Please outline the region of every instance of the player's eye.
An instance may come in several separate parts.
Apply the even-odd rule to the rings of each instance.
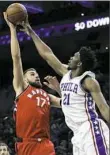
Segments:
[[[31,72],[31,76],[34,76],[36,74],[32,73]]]

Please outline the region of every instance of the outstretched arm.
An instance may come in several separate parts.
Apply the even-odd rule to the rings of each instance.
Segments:
[[[84,82],[84,88],[90,92],[99,110],[104,118],[107,122],[110,122],[110,116],[109,118],[110,114],[109,116],[110,109],[107,103],[106,102],[106,101],[102,93],[99,85],[97,81],[96,80],[89,77],[90,78],[86,78]]]
[[[23,72],[21,58],[19,44],[17,39],[16,26],[15,26],[8,21],[7,19],[7,15],[4,11],[4,18],[10,29],[11,39],[11,53],[13,64],[13,77],[14,75],[13,80],[13,86],[16,93],[16,97],[17,96],[22,92],[24,87],[23,78]]]
[[[50,88],[54,90],[61,96],[60,86],[59,82],[55,76],[51,77],[53,76],[46,76],[44,79],[48,82],[43,82],[44,84],[45,85]]]
[[[29,24],[28,19],[27,20],[24,24],[23,22],[22,25],[24,28],[23,32],[24,31],[29,35],[30,35],[38,51],[38,52],[43,59],[46,60],[49,65],[61,76],[62,76],[68,72],[67,67],[68,69],[68,66],[61,63],[57,57],[55,56],[50,47],[47,46],[39,37],[33,30]]]
[[[48,94],[50,98],[51,105],[52,107],[61,108],[60,101],[61,103],[61,98],[55,96],[51,94]]]

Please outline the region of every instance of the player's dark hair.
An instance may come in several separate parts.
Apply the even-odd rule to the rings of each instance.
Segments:
[[[24,75],[29,71],[37,71],[33,68],[30,68],[24,71]]]
[[[80,55],[80,59],[82,63],[82,70],[83,72],[91,70],[89,71],[91,71],[95,68],[97,61],[96,56],[93,50],[91,50],[90,46],[89,48],[87,47],[81,47],[79,51]]]

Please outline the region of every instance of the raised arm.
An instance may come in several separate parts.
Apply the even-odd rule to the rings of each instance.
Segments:
[[[11,53],[13,64],[13,86],[16,93],[16,97],[17,96],[22,92],[24,88],[23,77],[23,72],[21,58],[19,44],[17,38],[16,27],[7,20],[7,16],[5,12],[4,15],[4,17],[10,29],[11,39]]]
[[[29,24],[28,19],[27,20],[25,23],[22,23],[23,28],[24,26],[24,31],[31,37],[34,43],[36,48],[37,48],[38,52],[43,59],[47,61],[47,62],[55,71],[56,72],[61,76],[62,76],[68,72],[67,68],[68,66],[61,63],[59,59],[55,56],[50,47],[47,46],[39,37],[33,30]]]
[[[97,81],[94,79],[88,77],[88,78],[85,79],[84,84],[84,88],[90,92],[99,110],[104,118],[107,122],[110,122],[110,116],[109,118],[110,114],[109,116],[110,109],[107,103],[106,102],[106,101],[102,93],[99,85]]]

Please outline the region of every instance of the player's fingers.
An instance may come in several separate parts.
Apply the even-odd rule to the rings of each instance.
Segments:
[[[6,12],[3,12],[4,18],[6,20],[7,20],[7,16]]]
[[[26,16],[26,23],[28,23],[28,13]]]
[[[47,77],[44,77],[45,80],[48,76],[45,76]]]
[[[25,32],[25,30],[24,29],[20,29],[20,31]]]
[[[23,21],[19,23],[21,24],[20,25],[24,26],[22,25],[24,25],[24,21]]]
[[[18,25],[21,25],[24,29],[24,23],[23,22],[19,22]]]
[[[43,82],[44,85],[48,86],[49,85],[48,82]]]
[[[7,18],[7,13],[5,12],[3,12],[3,15],[5,20],[8,25],[9,25],[9,22]]]
[[[6,12],[3,12],[4,17],[6,17]]]
[[[57,79],[57,77],[55,76],[52,78]]]
[[[51,81],[49,80],[52,80],[53,77],[52,76],[48,76],[47,79],[47,80]]]
[[[43,78],[46,80],[49,79],[49,76],[47,76]]]
[[[44,79],[50,83],[52,83],[53,79],[53,77],[49,75],[50,76],[46,76]]]
[[[53,78],[52,76],[52,79],[56,79],[55,75]]]
[[[53,76],[49,76],[49,78],[53,78]]]
[[[5,19],[5,12],[3,12],[3,15]]]

